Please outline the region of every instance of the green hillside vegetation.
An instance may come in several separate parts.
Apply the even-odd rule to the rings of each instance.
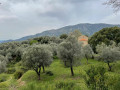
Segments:
[[[77,41],[78,35],[82,35],[79,31],[73,31],[75,32],[68,34],[70,35],[62,35],[59,37],[51,37],[47,36],[39,37],[19,42],[14,42],[4,43],[0,44],[0,90],[119,90],[120,86],[119,87],[120,81],[120,42],[116,43],[115,41],[111,40],[110,39],[110,44],[107,44],[103,42],[101,44],[97,44],[95,48],[96,48],[96,53],[92,48],[90,44],[89,44],[83,47],[82,42]]]
[[[90,64],[87,64],[85,59],[81,60],[81,65],[79,66],[74,67],[75,76],[73,78],[70,74],[70,72],[69,68],[64,67],[64,66],[61,61],[62,60],[56,59],[55,59],[52,64],[48,67],[46,67],[46,72],[50,71],[54,74],[52,76],[48,74],[44,73],[41,73],[41,79],[39,82],[37,75],[33,70],[29,70],[23,74],[23,75],[20,79],[16,80],[14,77],[14,74],[7,74],[5,73],[0,75],[0,78],[4,79],[5,77],[6,79],[6,81],[0,83],[0,89],[2,90],[6,89],[7,90],[12,89],[12,90],[16,89],[21,90],[54,90],[58,89],[59,90],[74,90],[89,90],[89,89],[86,84],[85,77],[87,76],[86,71],[93,65],[95,67],[104,66],[106,70],[105,77],[106,75],[105,81],[109,86],[110,89],[108,90],[114,90],[114,89],[113,89],[116,84],[120,85],[120,81],[119,84],[118,84],[119,78],[120,80],[120,74],[119,76],[120,70],[120,61],[116,62],[118,63],[114,65],[114,70],[112,72],[108,72],[107,69],[108,69],[107,64],[106,64],[103,62],[101,62],[90,59],[89,59],[88,63]],[[15,67],[19,67],[17,62],[17,65],[16,63]],[[99,77],[95,78],[98,79],[99,79]],[[118,90],[116,88],[115,90]],[[112,64],[114,64],[113,62]],[[119,89],[119,86],[118,87]]]

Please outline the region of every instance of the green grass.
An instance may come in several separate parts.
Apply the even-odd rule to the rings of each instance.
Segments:
[[[0,83],[0,90],[9,90],[9,87],[13,87],[14,86],[15,87],[17,85],[15,80],[13,76],[13,74],[0,74],[0,79],[2,77],[6,77],[6,80],[5,81]]]
[[[92,65],[96,66],[94,67],[102,66],[106,68],[107,71],[108,69],[108,67],[106,63],[97,61],[95,60],[90,59],[89,62],[89,64],[86,63],[86,59],[82,59],[81,62],[80,66],[75,66],[73,67],[75,75],[75,76],[72,77],[71,75],[70,68],[68,68],[64,67],[63,63],[59,60],[54,60],[54,61],[50,66],[45,68],[46,71],[51,71],[53,74],[53,76],[50,76],[42,72],[42,69],[41,72],[41,80],[38,80],[38,77],[35,71],[31,70],[28,71],[24,73],[22,77],[21,76],[21,81],[22,81],[26,82],[24,84],[20,86],[21,83],[14,79],[14,78],[13,74],[0,74],[0,77],[4,76],[5,78],[6,76],[6,81],[0,83],[0,90],[4,89],[9,90],[11,88],[16,88],[18,90],[89,90],[85,82],[84,78],[86,75],[86,70],[88,70],[91,66]],[[120,61],[119,61],[115,63],[114,62],[113,71],[111,72],[107,72],[105,75],[109,78],[106,78],[106,82],[110,85],[113,85],[120,77]],[[13,66],[18,70],[19,70],[21,64],[19,63],[18,63]]]

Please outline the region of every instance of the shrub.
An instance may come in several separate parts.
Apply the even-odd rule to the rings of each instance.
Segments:
[[[118,82],[116,82],[114,86],[114,90],[120,90],[120,80],[119,78]]]
[[[2,73],[4,74],[0,74],[0,83],[3,82],[7,80],[9,76],[10,75],[6,74]]]
[[[62,89],[69,90],[73,90],[73,88],[75,84],[76,83],[70,82],[58,82],[60,83],[56,83],[56,85],[55,85],[57,89]]]
[[[21,70],[17,71],[14,73],[14,75],[15,79],[19,79],[23,74],[24,72]]]
[[[46,71],[46,74],[50,76],[53,76],[53,73],[50,71]]]
[[[8,68],[6,72],[8,74],[12,74],[16,71],[15,68]]]
[[[7,78],[4,77],[0,78],[0,83],[6,81],[6,79]]]
[[[109,90],[119,90],[120,88],[119,89],[120,79],[120,75],[116,73],[106,72],[108,73],[105,73],[106,78],[107,77],[105,80],[106,83],[109,88]],[[118,86],[117,87],[117,85],[118,85]]]
[[[86,72],[88,76],[88,79],[86,79],[86,82],[89,88],[91,88],[93,90],[98,90],[96,89],[101,90],[108,90],[108,88],[105,82],[105,77],[106,79],[105,75],[104,75],[106,71],[105,68],[100,66],[98,67],[91,66],[91,68],[87,71]]]

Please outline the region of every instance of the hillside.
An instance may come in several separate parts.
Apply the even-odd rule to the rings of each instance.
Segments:
[[[91,36],[92,35],[96,32],[106,27],[112,27],[116,26],[120,27],[120,25],[116,24],[117,25],[111,24],[106,24],[102,23],[96,24],[83,23],[81,24],[67,26],[57,29],[48,30],[41,33],[40,33],[33,35],[28,36],[20,38],[21,39],[17,39],[14,41],[20,41],[25,40],[36,37],[43,36],[58,36],[64,33],[68,34],[69,33],[74,31],[75,30],[80,30],[81,33],[85,35]],[[8,41],[4,41],[4,42],[8,42],[13,40],[6,40]]]
[[[85,59],[81,60],[81,65],[76,67],[74,67],[75,76],[74,77],[70,76],[70,68],[66,68],[61,62],[60,60],[55,59],[53,63],[49,66],[51,67],[46,67],[46,71],[50,71],[54,74],[52,75],[46,74],[41,72],[41,79],[39,82],[37,75],[35,71],[31,70],[25,72],[21,78],[17,80],[15,79],[13,74],[5,74],[7,73],[0,74],[0,78],[4,77],[8,77],[7,78],[4,82],[0,83],[0,90],[74,90],[90,90],[87,86],[84,78],[86,75],[86,70],[88,70],[93,64],[96,67],[103,66],[103,64],[107,71],[107,68],[108,70],[107,64],[103,62],[99,62],[95,60],[90,59],[88,66]],[[112,86],[111,87],[115,84],[114,82],[119,78],[120,66],[120,61],[119,61],[115,64],[114,68],[114,72],[106,72],[105,74],[107,78],[108,79],[105,79],[108,84]],[[21,66],[20,62],[14,65],[13,64],[13,68],[16,68],[16,70],[19,70]],[[110,88],[109,90],[111,90]]]

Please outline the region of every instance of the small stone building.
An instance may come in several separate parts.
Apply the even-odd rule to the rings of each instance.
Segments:
[[[88,37],[84,35],[78,37],[78,41],[81,41],[83,43],[83,47],[84,46],[88,44]]]

